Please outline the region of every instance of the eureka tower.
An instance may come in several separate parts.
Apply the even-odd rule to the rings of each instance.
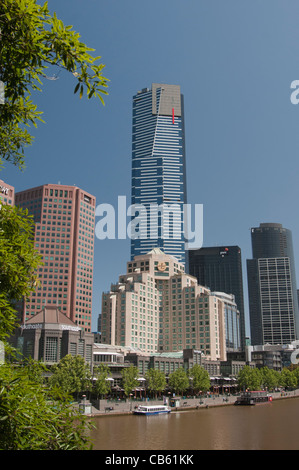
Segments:
[[[132,206],[135,217],[134,233],[131,234],[131,259],[139,255],[144,255],[154,248],[159,248],[166,254],[176,257],[181,263],[185,263],[184,216],[183,206],[186,202],[186,179],[184,117],[183,98],[180,91],[180,86],[163,84],[152,84],[152,89],[144,88],[133,97],[132,150]]]

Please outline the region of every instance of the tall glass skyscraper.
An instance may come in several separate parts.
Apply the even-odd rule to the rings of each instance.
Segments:
[[[234,335],[240,337],[241,348],[245,350],[245,316],[244,307],[243,284],[241,250],[238,246],[217,246],[213,247],[203,247],[199,249],[193,249],[186,252],[189,259],[189,273],[197,278],[199,284],[203,286],[208,287],[213,291],[220,291],[227,294],[233,294],[240,314],[239,331],[238,335]],[[227,323],[227,328],[229,328]]]
[[[135,256],[146,254],[154,248],[159,248],[166,254],[175,256],[180,262],[185,263],[184,219],[183,206],[186,201],[186,181],[184,119],[183,97],[180,91],[180,86],[163,84],[152,84],[152,89],[145,88],[138,92],[133,98],[132,153],[132,210],[131,257],[132,261]]]
[[[247,261],[247,266],[249,301],[251,334],[251,341],[252,345],[267,344],[288,344],[299,338],[298,333],[299,324],[297,291],[291,231],[285,228],[280,224],[264,223],[257,227],[251,229],[253,259]]]

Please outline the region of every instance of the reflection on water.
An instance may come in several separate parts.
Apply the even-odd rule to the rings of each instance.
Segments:
[[[173,412],[169,415],[141,416],[134,415],[99,417],[94,419],[95,428],[92,432],[93,446],[94,450],[234,450],[299,450],[299,444],[297,434],[299,415],[299,397],[285,400],[279,400],[269,404],[259,405],[251,407],[231,406],[179,412]]]

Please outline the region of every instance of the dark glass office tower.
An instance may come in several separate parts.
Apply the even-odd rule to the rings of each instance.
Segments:
[[[298,338],[298,305],[296,280],[293,251],[292,235],[290,230],[283,228],[281,224],[271,223],[262,223],[259,227],[251,229],[251,235],[253,259],[247,260],[247,269],[249,300],[251,339],[252,345],[265,344],[288,344]]]
[[[154,248],[159,248],[166,254],[176,257],[180,262],[185,263],[185,252],[183,206],[186,201],[185,141],[184,130],[184,117],[183,98],[178,85],[152,84],[152,89],[145,88],[138,92],[133,98],[132,147],[132,204],[136,210],[134,230],[136,234],[131,233],[131,259],[138,255],[146,254]]]
[[[197,278],[199,284],[209,288],[213,291],[218,291],[234,295],[237,306],[240,313],[240,328],[241,348],[245,350],[245,316],[244,309],[243,286],[241,250],[238,246],[224,246],[220,247],[205,247],[198,249],[193,249],[188,251],[189,273]]]

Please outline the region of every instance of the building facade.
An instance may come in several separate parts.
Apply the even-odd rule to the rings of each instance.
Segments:
[[[239,313],[239,321],[240,329],[239,336],[241,344],[241,348],[245,351],[245,315],[244,306],[243,283],[241,249],[237,246],[217,246],[215,247],[203,247],[199,249],[188,250],[189,269],[189,273],[197,278],[198,283],[203,286],[207,287],[213,291],[219,291],[228,294],[233,294],[236,302]]]
[[[225,328],[226,348],[227,352],[234,352],[242,350],[241,339],[241,319],[239,310],[238,310],[234,295],[220,292],[213,292],[213,294],[221,299],[224,303]]]
[[[281,224],[265,223],[251,230],[253,260],[247,260],[247,266],[249,301],[251,336],[251,343],[255,345],[272,344],[288,344],[298,339],[298,304],[292,238],[291,231],[283,228]]]
[[[2,180],[0,178],[0,208],[2,203],[3,204],[13,206],[15,202],[15,191],[14,187],[6,183]]]
[[[154,249],[146,255],[136,256],[133,261],[127,262],[127,274],[119,276],[119,282],[111,286],[110,292],[103,293],[102,298],[101,329],[101,342],[109,344],[137,348],[146,353],[160,353],[181,351],[185,349],[198,349],[210,360],[225,360],[226,356],[224,306],[222,299],[212,294],[210,290],[198,285],[195,278],[185,273],[183,264],[173,257],[165,254],[159,249]]]
[[[94,338],[92,333],[85,332],[72,321],[57,308],[52,306],[47,306],[37,313],[16,330],[14,335],[9,340],[24,357],[33,359],[37,361],[41,361],[48,365],[57,364],[65,355],[82,356],[92,369],[93,357],[93,344]]]
[[[39,269],[39,282],[37,288],[25,302],[23,312],[23,321],[27,320],[41,310],[44,305],[56,306],[75,323],[86,331],[91,331],[92,300],[94,235],[95,197],[81,189],[74,186],[48,184],[16,193],[16,204],[28,210],[33,215],[35,223],[35,248],[41,253],[43,264]]]
[[[131,237],[131,260],[140,255],[146,254],[153,248],[161,248],[164,253],[175,257],[181,262],[185,264],[184,214],[184,205],[186,201],[186,173],[185,150],[184,111],[183,98],[178,85],[152,84],[152,89],[147,88],[140,91],[133,97],[132,154],[132,207],[138,211],[138,207],[142,208],[138,216],[138,231],[134,225]]]
[[[169,353],[139,354],[135,352],[131,352],[127,354],[126,359],[128,361],[138,368],[139,374],[144,377],[150,369],[158,370],[164,373],[166,377],[178,369],[183,367],[186,372],[195,365],[202,365],[202,355],[199,351],[191,349],[186,349],[181,351]]]

